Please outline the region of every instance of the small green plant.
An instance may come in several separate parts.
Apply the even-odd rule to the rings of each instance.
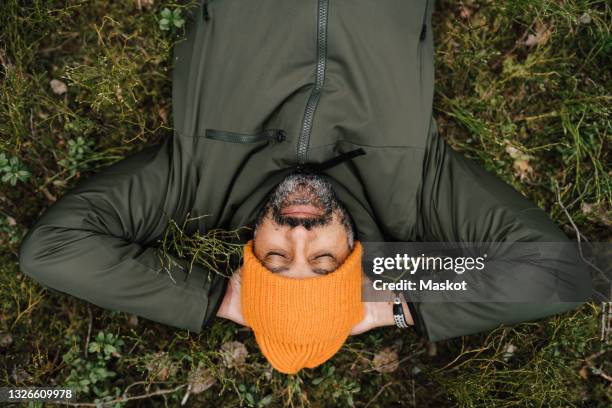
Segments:
[[[336,403],[340,406],[354,406],[354,394],[355,394],[362,390],[358,383],[345,377],[340,377],[336,370],[336,366],[329,364],[325,364],[322,368],[322,372],[320,376],[316,377],[311,380],[311,384],[314,386],[325,389],[324,393],[328,392]]]
[[[343,377],[338,381],[336,382],[335,389],[332,396],[336,401],[340,401],[344,400],[347,406],[354,407],[354,394],[358,393],[361,389],[359,383],[352,379],[350,379]]]
[[[204,266],[208,270],[229,278],[241,260],[244,244],[240,242],[241,231],[251,229],[245,226],[232,230],[225,230],[220,228],[212,229],[202,233],[198,230],[191,234],[187,234],[187,225],[191,222],[207,216],[207,215],[186,218],[182,225],[178,225],[174,219],[168,217],[168,225],[162,238],[158,241],[160,250],[159,254],[161,267],[170,273],[168,266],[173,264],[172,255],[189,261],[189,274],[194,263]],[[178,267],[183,268],[179,263]]]
[[[92,154],[93,141],[87,140],[80,136],[76,137],[78,138],[68,140],[67,145],[68,146],[67,157],[58,161],[59,165],[67,169],[72,177],[79,171],[85,170],[89,169],[88,160]]]
[[[322,376],[318,377],[315,378],[311,381],[312,385],[317,385],[321,383],[325,380],[329,378],[333,378],[333,375],[335,371],[335,366],[327,364],[323,366],[322,371],[323,371]]]
[[[96,129],[96,123],[92,120],[86,117],[82,117],[76,116],[70,120],[65,122],[64,129],[72,134],[77,135],[88,135]]]
[[[0,153],[0,173],[4,173],[1,178],[2,182],[8,182],[14,187],[18,181],[26,182],[30,178],[31,174],[25,167],[21,162],[18,157],[12,157],[8,158],[4,153]]]
[[[183,27],[185,22],[181,14],[181,10],[177,8],[178,9],[171,10],[165,7],[161,12],[161,17],[159,20],[159,26],[161,30],[166,31],[170,31],[173,35],[176,31],[176,29]]]
[[[272,401],[272,394],[267,395],[264,397],[260,397],[256,386],[252,385],[248,387],[244,384],[240,384],[238,387],[239,392],[246,402],[248,407],[254,407],[256,408],[268,406]]]
[[[119,388],[113,387],[110,379],[116,377],[116,373],[110,368],[112,358],[121,357],[120,350],[124,343],[117,335],[100,331],[93,342],[89,343],[87,350],[90,354],[84,356],[80,347],[81,339],[79,335],[73,335],[66,340],[66,344],[72,348],[63,356],[64,362],[71,367],[70,372],[65,385],[73,390],[78,394],[92,394],[98,397],[94,402],[99,403],[116,398],[122,392]],[[118,402],[113,407],[121,407]]]
[[[24,235],[25,231],[19,224],[17,224],[14,218],[7,216],[5,217],[0,217],[0,245],[5,245],[10,247],[18,245]]]

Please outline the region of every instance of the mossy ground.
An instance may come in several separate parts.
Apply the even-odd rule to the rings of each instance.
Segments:
[[[16,255],[23,232],[48,205],[89,174],[172,134],[170,65],[172,45],[183,30],[160,30],[161,9],[183,7],[170,1],[137,0],[117,2],[76,0],[72,1],[6,0],[0,4],[0,156],[4,160],[0,196],[0,386],[77,384],[81,403],[129,390],[132,396],[180,387],[176,391],[129,401],[128,406],[177,406],[190,383],[206,390],[189,396],[185,406],[331,406],[506,407],[579,406],[604,407],[612,405],[610,347],[600,341],[599,304],[587,304],[578,310],[539,321],[428,345],[398,329],[378,329],[350,339],[341,352],[323,366],[291,377],[272,372],[260,354],[251,335],[228,322],[220,322],[199,335],[173,329],[120,312],[103,310],[78,299],[44,288],[20,273]],[[442,134],[453,147],[478,161],[537,203],[575,239],[578,234],[592,241],[610,241],[612,200],[610,154],[612,123],[612,13],[609,2],[528,0],[439,2],[435,15],[436,67],[435,113]],[[381,359],[395,360],[396,352],[400,367],[375,368]]]

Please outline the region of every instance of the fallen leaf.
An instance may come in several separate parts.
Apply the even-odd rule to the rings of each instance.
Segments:
[[[154,354],[154,358],[149,361],[145,367],[151,373],[155,376],[155,378],[161,381],[165,381],[169,378],[173,377],[177,371],[177,366],[171,359],[166,352],[161,351]]]
[[[134,314],[129,314],[127,323],[129,327],[130,327],[134,328],[138,326],[138,316]]]
[[[461,4],[460,7],[460,17],[465,18],[463,19],[468,19],[470,18],[472,14],[472,10],[464,4]]]
[[[188,376],[189,390],[189,394],[198,394],[206,390],[211,387],[215,384],[216,380],[213,376],[210,369],[206,368],[201,362],[197,368],[191,371]]]
[[[578,22],[582,24],[589,24],[592,20],[592,19],[591,15],[587,12],[585,12],[578,18]]]
[[[513,354],[518,348],[514,345],[511,343],[509,343],[506,347],[505,352]]]
[[[579,373],[580,377],[586,380],[587,378],[588,380],[588,367],[589,366],[585,365],[579,370]]]
[[[168,123],[168,112],[166,107],[165,106],[161,106],[158,110],[158,114],[163,123],[166,124]]]
[[[514,354],[518,347],[511,343],[508,343],[505,348],[502,356],[503,360],[507,362]]]
[[[50,80],[50,85],[51,87],[53,92],[57,95],[61,95],[67,92],[67,85],[63,82],[59,80],[55,79]]]
[[[25,370],[24,369],[19,367],[15,367],[12,373],[12,377],[15,382],[18,383],[29,383],[32,379],[31,375]]]
[[[0,348],[5,348],[9,347],[12,344],[13,340],[12,335],[9,333],[2,333],[4,334],[0,334]]]
[[[529,162],[533,157],[523,152],[517,148],[508,144],[505,149],[509,156],[514,160],[513,167],[516,173],[519,177],[521,181],[527,179],[533,175],[533,169]]]
[[[510,145],[507,145],[505,151],[509,154],[511,158],[515,159],[519,157],[520,157],[521,153],[518,149]]]
[[[136,4],[137,9],[139,10],[146,9],[144,10],[149,10],[153,7],[154,3],[154,0],[134,0]]]
[[[537,36],[533,34],[529,34],[525,42],[526,45],[529,46],[533,46],[538,44],[538,40]]]
[[[612,227],[612,211],[608,210],[601,209],[601,212],[598,213],[600,223],[601,222],[608,227]]]
[[[387,347],[375,355],[372,362],[374,370],[383,373],[387,373],[396,371],[399,367],[399,358],[398,354],[393,348]]]
[[[522,159],[517,159],[516,161],[515,159],[513,166],[517,173],[521,181],[525,181],[524,180],[529,178],[533,173],[533,169],[528,160]]]
[[[221,347],[222,354],[224,365],[229,368],[236,367],[244,364],[249,353],[243,343],[236,341],[231,341],[223,344]]]
[[[524,44],[530,47],[545,44],[551,36],[552,32],[552,28],[542,24],[538,24],[536,27],[536,34],[529,34]]]
[[[596,204],[598,203],[593,204],[584,202],[581,205],[581,210],[583,214],[587,215],[589,219],[599,222],[607,226],[612,226],[612,211],[610,208],[606,208],[606,204],[604,203]]]
[[[428,342],[426,346],[428,356],[433,357],[437,355],[437,346],[435,342]]]
[[[118,101],[122,102],[124,101],[122,88],[117,84],[115,87],[115,95],[118,100]]]

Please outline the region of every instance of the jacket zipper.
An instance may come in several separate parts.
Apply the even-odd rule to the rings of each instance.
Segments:
[[[281,129],[267,129],[261,132],[252,134],[245,134],[213,129],[206,129],[205,137],[209,139],[222,141],[236,143],[254,143],[266,140],[273,140],[279,142],[287,140],[285,131]]]
[[[299,164],[304,164],[307,158],[307,154],[312,130],[314,114],[316,110],[321,94],[322,89],[325,78],[325,73],[327,53],[327,26],[328,8],[329,0],[318,0],[317,25],[317,56],[315,76],[315,84],[312,90],[306,105],[299,137],[297,145],[297,159]]]

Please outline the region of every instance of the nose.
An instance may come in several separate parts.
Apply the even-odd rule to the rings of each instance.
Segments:
[[[298,226],[291,228],[287,231],[288,239],[295,242],[295,244],[305,244],[308,240],[313,238],[316,234],[313,227],[311,230],[306,229],[303,225],[298,225]]]
[[[308,244],[315,238],[316,234],[315,229],[308,230],[300,225],[287,230],[287,240],[292,247],[293,257],[293,261],[289,271],[285,272],[286,276],[294,278],[306,278],[316,276],[318,275],[313,272],[308,261],[307,254]]]

